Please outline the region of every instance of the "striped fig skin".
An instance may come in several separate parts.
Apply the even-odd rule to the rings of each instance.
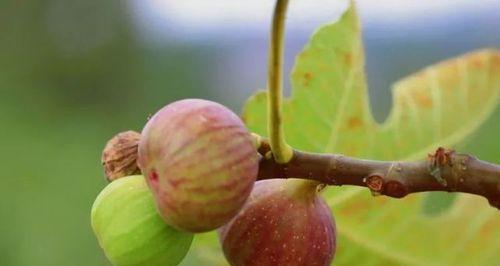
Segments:
[[[295,266],[318,266],[329,265],[333,259],[336,246],[336,234],[335,223],[329,208],[316,192],[316,185],[306,183],[302,180],[292,180],[271,179],[256,182],[253,190],[246,204],[237,216],[219,230],[219,234],[225,256],[231,265],[238,266]]]
[[[238,116],[224,106],[214,102],[197,99],[186,99],[169,104],[156,113],[148,122],[142,132],[139,147],[138,163],[155,197],[158,209],[167,224],[182,230],[193,232],[204,232],[218,228],[235,216],[245,202],[251,191],[258,172],[258,154],[253,144],[251,135]]]

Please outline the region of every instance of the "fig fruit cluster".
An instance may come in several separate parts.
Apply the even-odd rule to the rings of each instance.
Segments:
[[[99,243],[109,260],[115,265],[178,265],[189,249],[194,233],[205,232],[217,229],[225,256],[231,265],[329,265],[333,258],[336,245],[335,223],[328,207],[317,193],[317,183],[298,179],[280,179],[257,181],[260,156],[255,145],[255,138],[236,114],[218,103],[199,99],[186,99],[167,105],[150,118],[140,134],[131,132],[119,135],[109,142],[103,155],[103,161],[110,184],[99,194],[92,208],[91,223]],[[143,175],[129,176],[124,175],[136,173],[138,168]]]

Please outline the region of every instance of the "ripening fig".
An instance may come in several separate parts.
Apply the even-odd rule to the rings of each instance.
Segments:
[[[237,216],[219,230],[219,234],[224,253],[230,264],[234,266],[292,266],[296,265],[313,266],[329,265],[333,259],[336,246],[336,233],[335,224],[329,208],[316,191],[317,184],[310,181],[294,179],[270,179],[256,182],[253,190],[247,202]]]
[[[197,99],[186,99],[169,104],[156,113],[148,122],[142,131],[139,147],[138,163],[153,193],[160,213],[167,223],[179,229],[191,232],[201,232],[213,230],[228,222],[241,208],[251,191],[258,172],[258,153],[254,146],[252,137],[238,116],[224,106],[214,102]]]
[[[91,224],[100,245],[103,249],[106,256],[114,266],[171,266],[178,265],[185,256],[190,247],[194,234],[179,231],[165,224],[157,212],[151,192],[148,188],[143,176],[136,175],[119,178],[106,186],[98,196],[93,205],[91,213]]]

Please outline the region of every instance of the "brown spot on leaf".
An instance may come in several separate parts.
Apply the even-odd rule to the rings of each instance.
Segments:
[[[355,129],[360,128],[363,124],[361,119],[357,117],[352,117],[347,121],[347,125],[349,129]]]
[[[353,57],[352,53],[348,52],[343,54],[343,60],[345,65],[349,67],[352,65],[353,61]]]
[[[470,62],[470,63],[472,67],[472,68],[477,69],[483,68],[485,63],[484,60],[483,61],[481,57],[475,56],[477,57],[472,57],[471,61]]]
[[[498,72],[500,69],[500,54],[493,54],[490,60],[489,70],[491,74],[489,76],[490,80],[494,80],[494,79],[498,78],[496,74],[493,73],[498,73]]]
[[[439,88],[443,90],[444,93],[454,93],[454,90],[458,89],[457,88],[458,76],[459,78],[460,73],[459,68],[458,61],[453,61],[444,68],[440,69],[437,75],[439,86]]]
[[[421,107],[427,108],[431,108],[432,106],[432,100],[429,94],[421,90],[414,90],[412,96],[416,103]]]
[[[491,63],[490,63],[492,67],[498,67],[500,64],[500,55],[496,54],[494,54],[491,58]]]
[[[495,219],[491,219],[484,224],[483,224],[478,233],[478,234],[481,238],[490,237],[498,230],[498,220]]]
[[[303,86],[309,86],[310,82],[312,78],[312,74],[310,72],[306,72],[305,74],[304,72],[303,79]]]

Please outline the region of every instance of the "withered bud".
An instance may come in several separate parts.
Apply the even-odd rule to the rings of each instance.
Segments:
[[[141,173],[141,172],[137,164],[138,148],[140,133],[133,131],[125,131],[116,135],[108,141],[103,151],[101,161],[104,168],[105,175],[108,181],[112,181],[122,177]]]

